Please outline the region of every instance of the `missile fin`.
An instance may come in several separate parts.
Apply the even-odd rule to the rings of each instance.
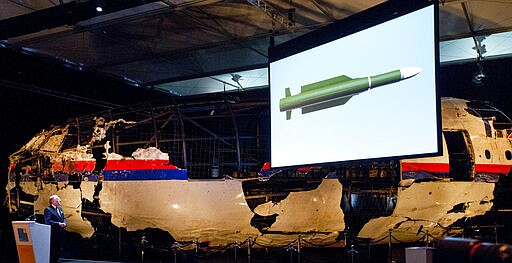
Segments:
[[[285,97],[290,97],[291,95],[290,88],[285,88]]]
[[[285,97],[290,97],[291,95],[290,88],[285,88]],[[286,111],[286,120],[292,119],[291,118],[291,110],[287,110],[289,111]]]
[[[304,114],[316,111],[333,107],[343,105],[351,98],[352,98],[352,96],[349,96],[330,101],[312,105],[311,106],[303,107],[302,110],[302,114]]]
[[[350,80],[352,80],[353,79],[345,75],[341,75],[343,76],[339,76],[321,81],[301,86],[301,92],[309,91],[310,90],[314,90],[318,88],[337,83],[344,82]]]

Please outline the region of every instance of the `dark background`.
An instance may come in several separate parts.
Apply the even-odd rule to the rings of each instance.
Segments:
[[[47,129],[52,124],[59,124],[67,119],[100,111],[107,109],[100,104],[83,103],[26,90],[37,87],[57,91],[61,94],[68,93],[98,101],[108,102],[118,105],[127,105],[162,98],[162,94],[155,91],[127,85],[87,71],[78,71],[64,67],[52,61],[21,54],[12,50],[0,48],[0,102],[1,107],[0,126],[0,200],[2,204],[0,208],[0,262],[16,258],[16,251],[10,223],[10,218],[4,203],[6,195],[5,186],[7,178],[8,156],[27,142],[37,133],[43,129]],[[481,84],[473,83],[473,78],[478,68],[474,61],[441,66],[438,91],[440,95],[465,99],[485,101],[490,103],[508,115],[512,117],[512,58],[485,59],[483,70],[486,76]],[[405,128],[407,120],[403,120]]]
[[[10,222],[11,220],[4,203],[6,196],[5,187],[7,179],[8,157],[26,143],[36,134],[43,129],[47,129],[53,124],[59,124],[68,119],[104,110],[103,106],[69,100],[26,90],[41,88],[52,91],[56,91],[60,94],[72,94],[81,97],[108,102],[119,105],[127,105],[159,98],[161,95],[149,90],[138,88],[117,82],[91,72],[81,72],[65,67],[43,58],[37,58],[0,47],[0,180],[0,263],[16,257],[16,250]]]

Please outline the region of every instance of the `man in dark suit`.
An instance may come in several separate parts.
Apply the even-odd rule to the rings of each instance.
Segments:
[[[64,229],[66,226],[66,220],[62,209],[60,205],[61,200],[58,195],[53,195],[49,197],[49,201],[50,205],[44,210],[44,214],[45,224],[51,225],[51,238],[50,259],[50,263],[57,263],[60,255],[61,248],[65,233]]]

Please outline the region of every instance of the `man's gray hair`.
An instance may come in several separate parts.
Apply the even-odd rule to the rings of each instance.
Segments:
[[[57,195],[51,195],[49,198],[49,204],[51,205],[52,204],[52,200],[56,198],[60,200],[60,197]]]

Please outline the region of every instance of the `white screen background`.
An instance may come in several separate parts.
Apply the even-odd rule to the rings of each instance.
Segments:
[[[270,64],[271,128],[271,166],[276,167],[395,156],[412,155],[438,152],[437,134],[435,72],[434,6],[430,6],[398,18],[323,45],[277,61]],[[301,109],[292,110],[291,119],[286,121],[286,113],[279,110],[279,100],[285,96],[285,88],[289,87],[292,95],[299,94],[301,86],[341,75],[357,78],[380,74],[405,67],[418,67],[423,70],[416,76],[394,83],[376,88],[352,97],[346,104],[302,115]]]

